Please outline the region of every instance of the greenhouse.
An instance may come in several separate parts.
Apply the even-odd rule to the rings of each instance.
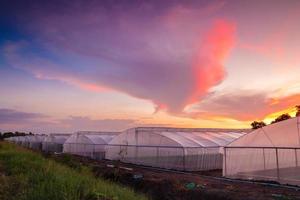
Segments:
[[[19,140],[21,140],[16,143],[19,144],[23,146],[23,147],[27,147],[28,148],[29,147],[29,143],[31,139],[31,137],[34,137],[32,135],[28,136],[29,135],[25,136],[21,136]]]
[[[65,142],[63,146],[63,152],[66,153],[72,154],[89,157],[95,159],[103,159],[105,155],[105,146],[119,133],[113,132],[79,132],[70,136]]]
[[[42,150],[46,152],[52,152],[61,153],[63,150],[63,145],[67,139],[72,135],[70,134],[51,134],[47,136],[46,136],[42,143]]]
[[[4,141],[11,142],[13,141],[13,137],[7,137],[9,138],[4,138]]]
[[[210,129],[191,129],[169,128],[133,128],[125,131],[113,139],[106,148],[106,158],[112,160],[119,160],[124,162],[148,166],[189,171],[196,171],[216,169],[222,169],[222,155],[220,152],[220,148],[245,134],[243,130]]]
[[[22,144],[22,140],[23,141],[25,136],[15,136],[17,137],[13,137],[12,140],[13,143],[20,145]]]
[[[46,136],[44,135],[34,135],[30,136],[26,136],[24,137],[28,137],[28,143],[29,143],[28,147],[32,149],[39,150],[43,149],[42,148],[42,143]]]
[[[251,132],[236,140],[224,148],[224,162],[223,175],[229,177],[262,180],[266,180],[277,181],[282,183],[286,183],[300,185],[300,143],[299,116],[291,119],[269,125]]]

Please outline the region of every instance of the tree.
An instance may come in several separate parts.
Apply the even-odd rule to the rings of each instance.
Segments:
[[[279,116],[273,121],[272,120],[271,124],[286,120],[291,118],[291,116],[290,115],[286,113],[287,114],[283,114]]]
[[[295,106],[297,111],[296,114],[297,117],[300,116],[300,105],[297,105]]]
[[[259,122],[255,121],[251,123],[252,129],[256,129],[260,128],[264,126],[266,126],[266,124],[262,121]]]

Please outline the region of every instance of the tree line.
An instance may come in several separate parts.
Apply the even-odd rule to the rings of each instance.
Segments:
[[[279,116],[273,121],[270,123],[272,124],[282,121],[292,118],[288,113],[284,113],[286,114],[283,114]],[[267,125],[265,122],[261,121],[253,121],[251,124],[252,129],[257,129],[263,127]],[[296,115],[297,117],[300,116],[300,105],[299,105],[295,106],[295,107],[297,111],[296,110]]]
[[[33,133],[31,132],[27,133],[23,132],[19,132],[18,131],[14,132],[0,132],[0,140],[2,140],[6,138],[20,136],[33,135]]]

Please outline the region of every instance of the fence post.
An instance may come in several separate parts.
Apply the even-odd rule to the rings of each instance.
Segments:
[[[277,172],[277,179],[280,180],[279,167],[278,154],[278,148],[277,147],[275,148],[276,154],[276,158]]]
[[[97,144],[92,144],[93,146],[93,153],[92,151],[93,155],[93,159],[97,159],[96,156],[96,147],[95,149],[96,145]]]
[[[266,166],[265,157],[265,149],[263,147],[263,154],[264,166],[264,170],[266,170]]]
[[[160,147],[156,146],[156,163],[157,167],[161,167],[159,165],[159,148]]]
[[[227,176],[227,158],[226,155],[227,157],[226,151],[227,153],[227,147],[224,147],[224,176]]]
[[[186,161],[185,152],[185,148],[184,147],[182,148],[183,152],[183,169],[185,172],[186,168]]]
[[[298,162],[297,153],[297,149],[295,147],[295,159],[296,167],[298,167]]]

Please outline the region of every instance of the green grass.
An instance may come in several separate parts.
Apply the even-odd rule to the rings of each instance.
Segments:
[[[80,170],[74,169],[50,159],[46,159],[42,155],[8,143],[0,142],[0,199],[5,200],[76,200],[142,200],[147,198],[142,195],[137,194],[130,189],[99,178],[95,178],[88,167],[81,167]]]

